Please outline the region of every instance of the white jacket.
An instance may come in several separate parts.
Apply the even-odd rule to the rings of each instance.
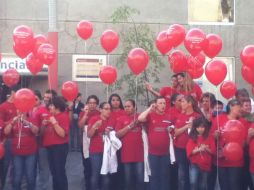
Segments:
[[[83,137],[83,155],[85,159],[88,158],[89,158],[89,153],[90,139],[87,135],[87,131],[88,127],[87,125],[84,126]]]
[[[120,140],[116,137],[115,132],[116,131],[112,131],[108,134],[110,135],[103,135],[104,144],[103,157],[102,165],[100,174],[105,175],[109,173],[116,173],[117,171],[118,164],[117,159],[117,150],[119,150],[121,148],[122,144]]]
[[[151,176],[151,171],[149,163],[148,152],[148,138],[146,132],[144,128],[142,128],[142,137],[144,149],[144,182],[149,182],[149,176]]]

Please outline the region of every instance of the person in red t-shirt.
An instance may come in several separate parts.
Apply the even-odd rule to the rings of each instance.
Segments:
[[[191,190],[207,190],[207,185],[208,176],[211,170],[212,162],[212,154],[214,154],[216,149],[215,147],[215,143],[214,139],[210,136],[209,135],[210,123],[204,118],[200,117],[195,119],[194,119],[192,123],[192,127],[189,135],[190,137],[186,146],[187,157],[189,158],[190,162],[190,184]]]
[[[110,95],[108,102],[111,106],[112,110],[111,115],[111,117],[116,120],[114,121],[117,122],[119,118],[120,117],[126,114],[124,110],[123,104],[121,98],[118,94],[115,93]],[[123,185],[124,183],[123,166],[121,162],[120,161],[120,151],[117,151],[117,159],[119,164],[118,165],[118,169],[116,173],[114,173],[109,177],[111,177],[111,181],[115,181],[114,185],[112,186],[111,187],[112,190],[116,190],[125,188],[124,187]]]
[[[123,164],[125,181],[125,185],[126,189],[140,190],[144,190],[144,151],[142,137],[142,126],[138,124],[137,117],[138,119],[138,115],[136,112],[136,105],[134,100],[130,99],[125,102],[124,108],[125,108],[126,115],[119,117],[118,121],[116,124],[116,136],[121,139],[122,143],[121,154],[121,161]]]
[[[248,135],[247,142],[249,145],[249,155],[250,159],[249,168],[251,175],[253,185],[254,183],[254,123],[252,123],[248,131]]]
[[[234,99],[228,102],[227,107],[227,114],[222,114],[213,119],[212,124],[211,133],[217,141],[218,146],[217,144],[218,149],[216,153],[217,153],[217,159],[215,164],[218,166],[218,170],[220,189],[223,190],[237,190],[241,189],[241,181],[242,171],[244,163],[244,161],[243,154],[241,159],[236,161],[227,159],[224,155],[223,153],[223,149],[225,145],[225,141],[222,137],[222,135],[223,129],[228,121],[233,120],[238,120],[242,123],[243,129],[243,135],[242,139],[239,139],[239,144],[241,140],[242,151],[243,149],[247,135],[247,128],[244,120],[240,119],[241,115],[241,104],[238,100]]]
[[[162,96],[163,97],[166,99],[166,110],[168,110],[169,109],[171,104],[170,100],[173,94],[176,93],[179,87],[177,79],[177,74],[175,74],[171,76],[171,82],[172,86],[170,86],[162,87],[158,93],[157,91],[153,89],[152,85],[147,82],[145,82],[146,89],[150,92],[156,97]]]
[[[42,139],[43,146],[47,148],[49,166],[53,179],[53,190],[68,190],[68,183],[65,168],[66,160],[68,152],[69,130],[70,119],[68,114],[66,111],[66,105],[64,100],[62,97],[56,96],[50,102],[47,106],[49,110],[51,115],[43,120],[42,125],[43,141]]]
[[[21,183],[24,173],[27,181],[27,189],[30,190],[35,189],[36,174],[37,156],[37,152],[38,148],[36,138],[37,133],[38,134],[39,130],[38,125],[37,127],[32,119],[27,117],[27,113],[18,112],[18,115],[5,127],[4,131],[5,135],[10,135],[11,139],[11,149],[13,156],[13,168],[14,174],[13,185],[13,189],[21,189]]]
[[[191,77],[187,72],[182,72],[177,74],[177,79],[179,86],[180,91],[179,89],[177,92],[182,94],[185,95],[190,95],[194,97],[199,103],[200,100],[202,95],[202,91],[198,84],[195,83]]]
[[[175,117],[177,118],[175,122],[175,137],[174,141],[176,157],[176,161],[178,165],[178,189],[183,190],[189,187],[189,162],[187,158],[186,150],[186,146],[189,138],[188,134],[191,128],[193,120],[198,117],[203,116],[201,111],[198,107],[197,101],[190,95],[186,95],[188,96],[184,96],[181,100],[182,113],[179,114]]]
[[[204,92],[206,93],[202,94],[201,101],[200,99],[201,110],[203,114],[206,118],[209,121],[213,120],[212,119],[214,107],[216,103],[216,100],[215,95],[209,92]]]
[[[87,97],[86,104],[83,110],[80,114],[79,116],[79,120],[78,125],[82,132],[82,136],[83,135],[81,139],[82,145],[81,144],[82,154],[82,161],[84,169],[83,171],[85,180],[85,186],[87,190],[90,190],[90,182],[91,170],[91,166],[89,156],[88,154],[86,158],[84,155],[84,147],[88,149],[89,145],[87,142],[89,142],[89,140],[83,142],[83,138],[87,138],[87,129],[89,121],[92,117],[100,115],[100,111],[97,108],[99,101],[98,97],[95,95],[91,95]],[[86,151],[88,152],[88,150],[85,150]]]
[[[108,134],[110,130],[114,129],[115,125],[115,120],[111,118],[111,107],[109,103],[105,102],[104,102],[99,105],[100,110],[100,114],[99,116],[95,116],[90,119],[88,125],[88,132],[87,134],[90,139],[90,143],[89,152],[91,167],[91,190],[100,188],[99,187],[99,182],[101,177],[101,189],[105,189],[105,190],[109,189],[110,181],[109,175],[100,175],[100,172],[102,164],[103,152],[104,148],[103,135],[107,135]]]
[[[170,143],[169,134],[170,126],[173,124],[171,116],[166,112],[166,101],[164,97],[157,97],[154,103],[147,109],[139,115],[138,120],[141,122],[147,122],[148,140],[149,149],[148,147],[149,158],[149,162],[151,170],[151,175],[149,179],[150,183],[150,189],[153,190],[159,190],[157,189],[164,190],[169,189],[169,181],[168,183],[169,175],[169,167],[170,163],[169,148]]]

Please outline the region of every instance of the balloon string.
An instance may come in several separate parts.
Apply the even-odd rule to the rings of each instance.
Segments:
[[[217,172],[216,170],[217,176],[217,180],[218,178],[219,172],[219,168],[218,164],[219,160],[219,138],[218,136],[216,146],[217,152],[216,150],[217,154],[216,156]],[[218,132],[220,127],[219,126],[218,109],[217,106],[216,109],[216,118],[217,130]],[[218,99],[218,86],[216,86],[215,95],[217,101]]]
[[[107,101],[109,97],[109,85],[107,85],[106,94],[107,97],[106,100]]]
[[[87,86],[88,85],[87,82],[88,82],[87,79],[88,81],[87,74],[87,68],[85,71],[85,96],[87,99],[87,92],[88,94],[87,89],[88,89]],[[86,56],[87,48],[87,44],[85,40],[85,48],[84,53]]]
[[[107,54],[107,61],[106,65],[109,65],[109,54]]]
[[[138,76],[136,76],[135,83],[135,102],[137,106],[137,98],[138,90],[137,92],[138,88]],[[134,123],[136,119],[137,108],[135,108],[134,117]]]

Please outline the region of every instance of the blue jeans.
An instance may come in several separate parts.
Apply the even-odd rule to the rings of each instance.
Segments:
[[[54,145],[47,147],[48,153],[48,157],[49,165],[53,180],[53,190],[68,190],[68,182],[66,174],[65,166],[68,153],[68,143],[63,144],[55,145]]]
[[[38,171],[36,185],[36,190],[47,190],[51,187],[49,187],[50,173],[48,159],[47,153],[47,149],[43,147],[40,147],[38,153],[38,164],[37,162]]]
[[[217,165],[216,167],[213,163],[212,165],[212,169],[208,176],[208,190],[214,190],[216,185],[217,175]]]
[[[253,183],[254,185],[254,173],[251,173],[252,184]]]
[[[168,190],[169,188],[169,175],[170,159],[169,155],[161,156],[160,156],[149,154],[149,160],[151,172],[151,175],[149,179],[150,183],[150,190]]]
[[[90,177],[91,183],[90,181],[91,189],[92,190],[99,190],[97,189],[105,190],[109,190],[110,184],[110,180],[109,175],[100,175],[100,170],[101,170],[103,154],[101,153],[97,153],[99,154],[90,154],[91,173],[91,179]],[[101,178],[101,188],[99,188],[99,184]]]
[[[219,167],[218,169],[219,181],[220,189],[223,190],[240,190],[241,188],[241,182],[242,168],[240,167]]]
[[[189,178],[189,162],[187,158],[186,151],[185,149],[179,148],[175,148],[176,160],[178,164],[178,190],[189,190],[190,185]]]
[[[125,185],[125,189],[128,190],[144,190],[144,163],[142,162],[135,162],[131,163],[124,163],[123,166],[124,171]]]
[[[207,181],[209,172],[205,171],[202,171],[197,165],[193,164],[191,164],[190,167],[190,184],[191,190],[207,190],[208,186],[207,188]]]
[[[27,183],[27,190],[33,190],[35,189],[36,177],[36,168],[37,158],[36,154],[30,154],[32,155],[27,155],[23,156],[15,155],[13,157],[13,165],[14,175],[13,186],[13,190],[21,190],[21,183],[23,175],[25,174]]]
[[[78,119],[73,119],[72,123],[71,121],[70,134],[70,150],[73,151],[80,151],[81,145],[81,135],[80,128],[78,126]]]

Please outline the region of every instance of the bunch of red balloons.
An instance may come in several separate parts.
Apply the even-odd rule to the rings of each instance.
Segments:
[[[242,159],[243,157],[243,147],[244,141],[246,137],[245,129],[241,122],[237,120],[229,120],[224,126],[222,129],[222,133],[221,138],[223,142],[225,145],[223,148],[223,153],[226,159],[230,160],[231,161],[238,161]]]
[[[242,64],[241,72],[243,79],[252,86],[253,89],[254,83],[254,74],[253,76],[254,70],[254,45],[248,45],[241,51],[240,56],[241,60],[243,65]]]
[[[189,73],[192,77],[194,79],[200,78],[203,75],[204,71],[209,81],[216,86],[224,80],[227,73],[226,65],[222,61],[212,60],[210,64],[204,70],[203,66],[205,62],[205,55],[212,59],[218,55],[222,48],[222,40],[219,35],[215,34],[210,34],[206,35],[201,29],[195,28],[191,29],[186,33],[185,29],[182,25],[176,24],[172,24],[167,30],[161,31],[158,35],[156,39],[156,46],[160,53],[164,55],[169,52],[173,48],[179,46],[182,42],[190,55],[186,55],[183,51],[174,49],[168,56],[168,60],[170,64],[170,69],[175,73],[182,72],[184,71]],[[219,71],[215,76],[213,72],[216,72]],[[218,70],[219,66],[221,68]]]
[[[31,73],[35,75],[42,69],[43,65],[44,64],[49,65],[53,63],[56,57],[56,52],[54,48],[51,44],[49,44],[47,39],[44,35],[38,34],[40,35],[35,35],[30,27],[23,25],[19,25],[21,26],[16,27],[13,32],[13,38],[14,42],[13,47],[14,51],[19,57],[23,59],[26,58],[26,64]]]

